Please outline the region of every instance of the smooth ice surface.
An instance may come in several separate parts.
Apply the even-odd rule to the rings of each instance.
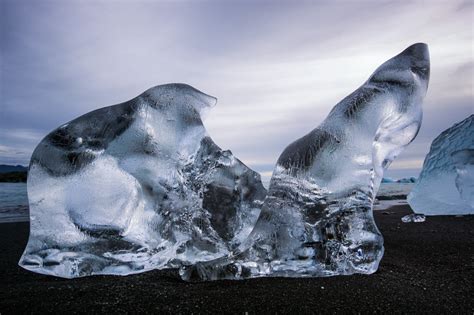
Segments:
[[[451,215],[474,214],[474,114],[464,120],[454,125],[450,128],[444,131],[432,142],[430,150],[425,159],[420,176],[415,186],[408,197],[409,204],[415,212],[427,215]]]
[[[385,170],[397,156],[415,137],[420,127],[422,116],[421,104],[427,90],[429,75],[429,56],[426,44],[415,44],[381,65],[363,85],[335,106],[321,125],[286,148],[277,161],[263,207],[255,227],[246,241],[226,257],[213,261],[200,263],[182,268],[180,272],[183,278],[189,280],[237,279],[266,276],[289,276],[293,277],[324,276],[360,273],[370,274],[376,271],[383,252],[383,239],[373,220],[372,206]]]
[[[260,176],[234,157],[230,151],[222,151],[208,136],[201,120],[201,114],[216,103],[216,99],[184,84],[169,84],[152,88],[128,102],[95,110],[59,127],[43,139],[32,155],[27,182],[31,221],[30,238],[20,262],[21,266],[32,271],[68,278],[97,274],[129,274],[157,268],[177,267],[181,264],[213,259],[226,254],[248,236],[256,221],[266,192],[260,181]]]
[[[425,222],[426,218],[425,216],[426,215],[413,213],[405,216],[401,218],[401,221],[405,223],[418,223]]]

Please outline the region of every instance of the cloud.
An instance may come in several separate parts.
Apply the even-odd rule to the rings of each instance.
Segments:
[[[261,172],[269,172],[286,145],[313,129],[324,119],[334,105],[364,82],[376,67],[414,42],[424,41],[430,45],[432,67],[430,87],[424,106],[424,121],[418,137],[391,167],[394,171],[403,169],[407,162],[422,160],[433,138],[443,130],[472,113],[473,81],[472,73],[473,53],[472,7],[458,1],[420,2],[330,1],[306,2],[272,2],[196,1],[192,2],[120,1],[2,1],[0,33],[1,46],[0,125],[9,135],[0,139],[11,151],[0,151],[1,156],[13,160],[16,152],[22,151],[22,162],[27,159],[38,139],[21,139],[23,129],[43,136],[59,125],[93,109],[125,101],[155,85],[170,82],[186,82],[205,92],[218,97],[218,104],[208,115],[204,124],[213,138],[222,148],[229,148],[245,163]]]
[[[44,137],[44,134],[35,130],[18,128],[10,129],[0,128],[0,164],[17,164],[28,165],[29,163],[30,156],[38,142]]]

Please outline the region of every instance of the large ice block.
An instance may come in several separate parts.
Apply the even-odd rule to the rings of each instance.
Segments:
[[[373,219],[372,206],[385,169],[415,137],[420,127],[422,116],[421,104],[427,89],[429,77],[429,55],[427,45],[420,43],[411,46],[379,67],[362,86],[336,105],[322,124],[311,132],[289,145],[280,156],[274,169],[266,199],[255,227],[247,240],[226,257],[183,267],[179,272],[185,280],[241,279],[250,277],[275,276],[305,277],[343,275],[358,273],[369,274],[376,271],[383,254],[383,239]]]
[[[456,124],[444,131],[432,142],[430,150],[425,159],[420,176],[415,186],[408,196],[408,202],[415,212],[427,215],[453,215],[474,214],[474,114],[464,120]]]
[[[221,150],[207,134],[200,115],[216,103],[216,99],[184,84],[169,84],[155,87],[128,102],[95,110],[59,127],[43,139],[32,155],[27,183],[31,217],[29,241],[19,264],[27,269],[35,272],[69,278],[97,274],[130,274],[157,268],[177,267],[181,264],[213,259],[226,254],[248,236],[256,221],[266,194],[258,173],[251,170],[229,152]]]

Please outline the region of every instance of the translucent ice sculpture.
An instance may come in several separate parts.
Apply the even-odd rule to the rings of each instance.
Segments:
[[[321,125],[286,148],[277,161],[263,207],[255,227],[245,242],[226,257],[183,267],[179,272],[185,280],[239,279],[250,277],[273,276],[286,276],[297,277],[343,275],[358,273],[370,274],[376,271],[383,252],[383,239],[374,222],[372,211],[373,202],[385,170],[396,157],[415,137],[420,127],[422,116],[421,104],[427,90],[429,75],[429,57],[427,45],[419,43],[411,46],[398,55],[381,65],[363,85],[335,106]]]
[[[97,274],[129,274],[157,268],[177,267],[181,264],[213,259],[224,255],[246,238],[257,220],[266,192],[260,181],[260,176],[234,157],[230,151],[222,151],[208,136],[201,120],[201,114],[216,103],[216,99],[184,84],[169,84],[152,88],[128,102],[95,110],[59,127],[44,138],[34,151],[29,168],[28,187],[31,221],[30,238],[19,265],[34,272],[69,278]]]
[[[425,159],[420,176],[415,186],[408,196],[408,202],[415,212],[422,213],[426,215],[453,215],[474,214],[474,114],[464,120],[454,125],[450,128],[444,131],[432,142],[430,150]]]

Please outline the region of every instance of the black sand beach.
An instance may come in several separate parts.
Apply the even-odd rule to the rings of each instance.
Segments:
[[[342,276],[327,278],[299,279],[273,278],[238,281],[223,281],[203,283],[186,283],[180,280],[175,271],[155,271],[126,277],[112,276],[101,276],[67,280],[35,274],[18,267],[17,263],[28,237],[28,222],[0,224],[0,314],[58,312],[107,312],[222,313],[288,313],[296,311],[308,313],[383,313],[387,312],[406,313],[440,313],[473,314],[474,307],[474,216],[455,217],[451,216],[428,217],[425,223],[402,223],[400,217],[411,212],[408,206],[396,206],[384,211],[375,211],[376,221],[385,239],[385,254],[377,273],[369,276]]]

